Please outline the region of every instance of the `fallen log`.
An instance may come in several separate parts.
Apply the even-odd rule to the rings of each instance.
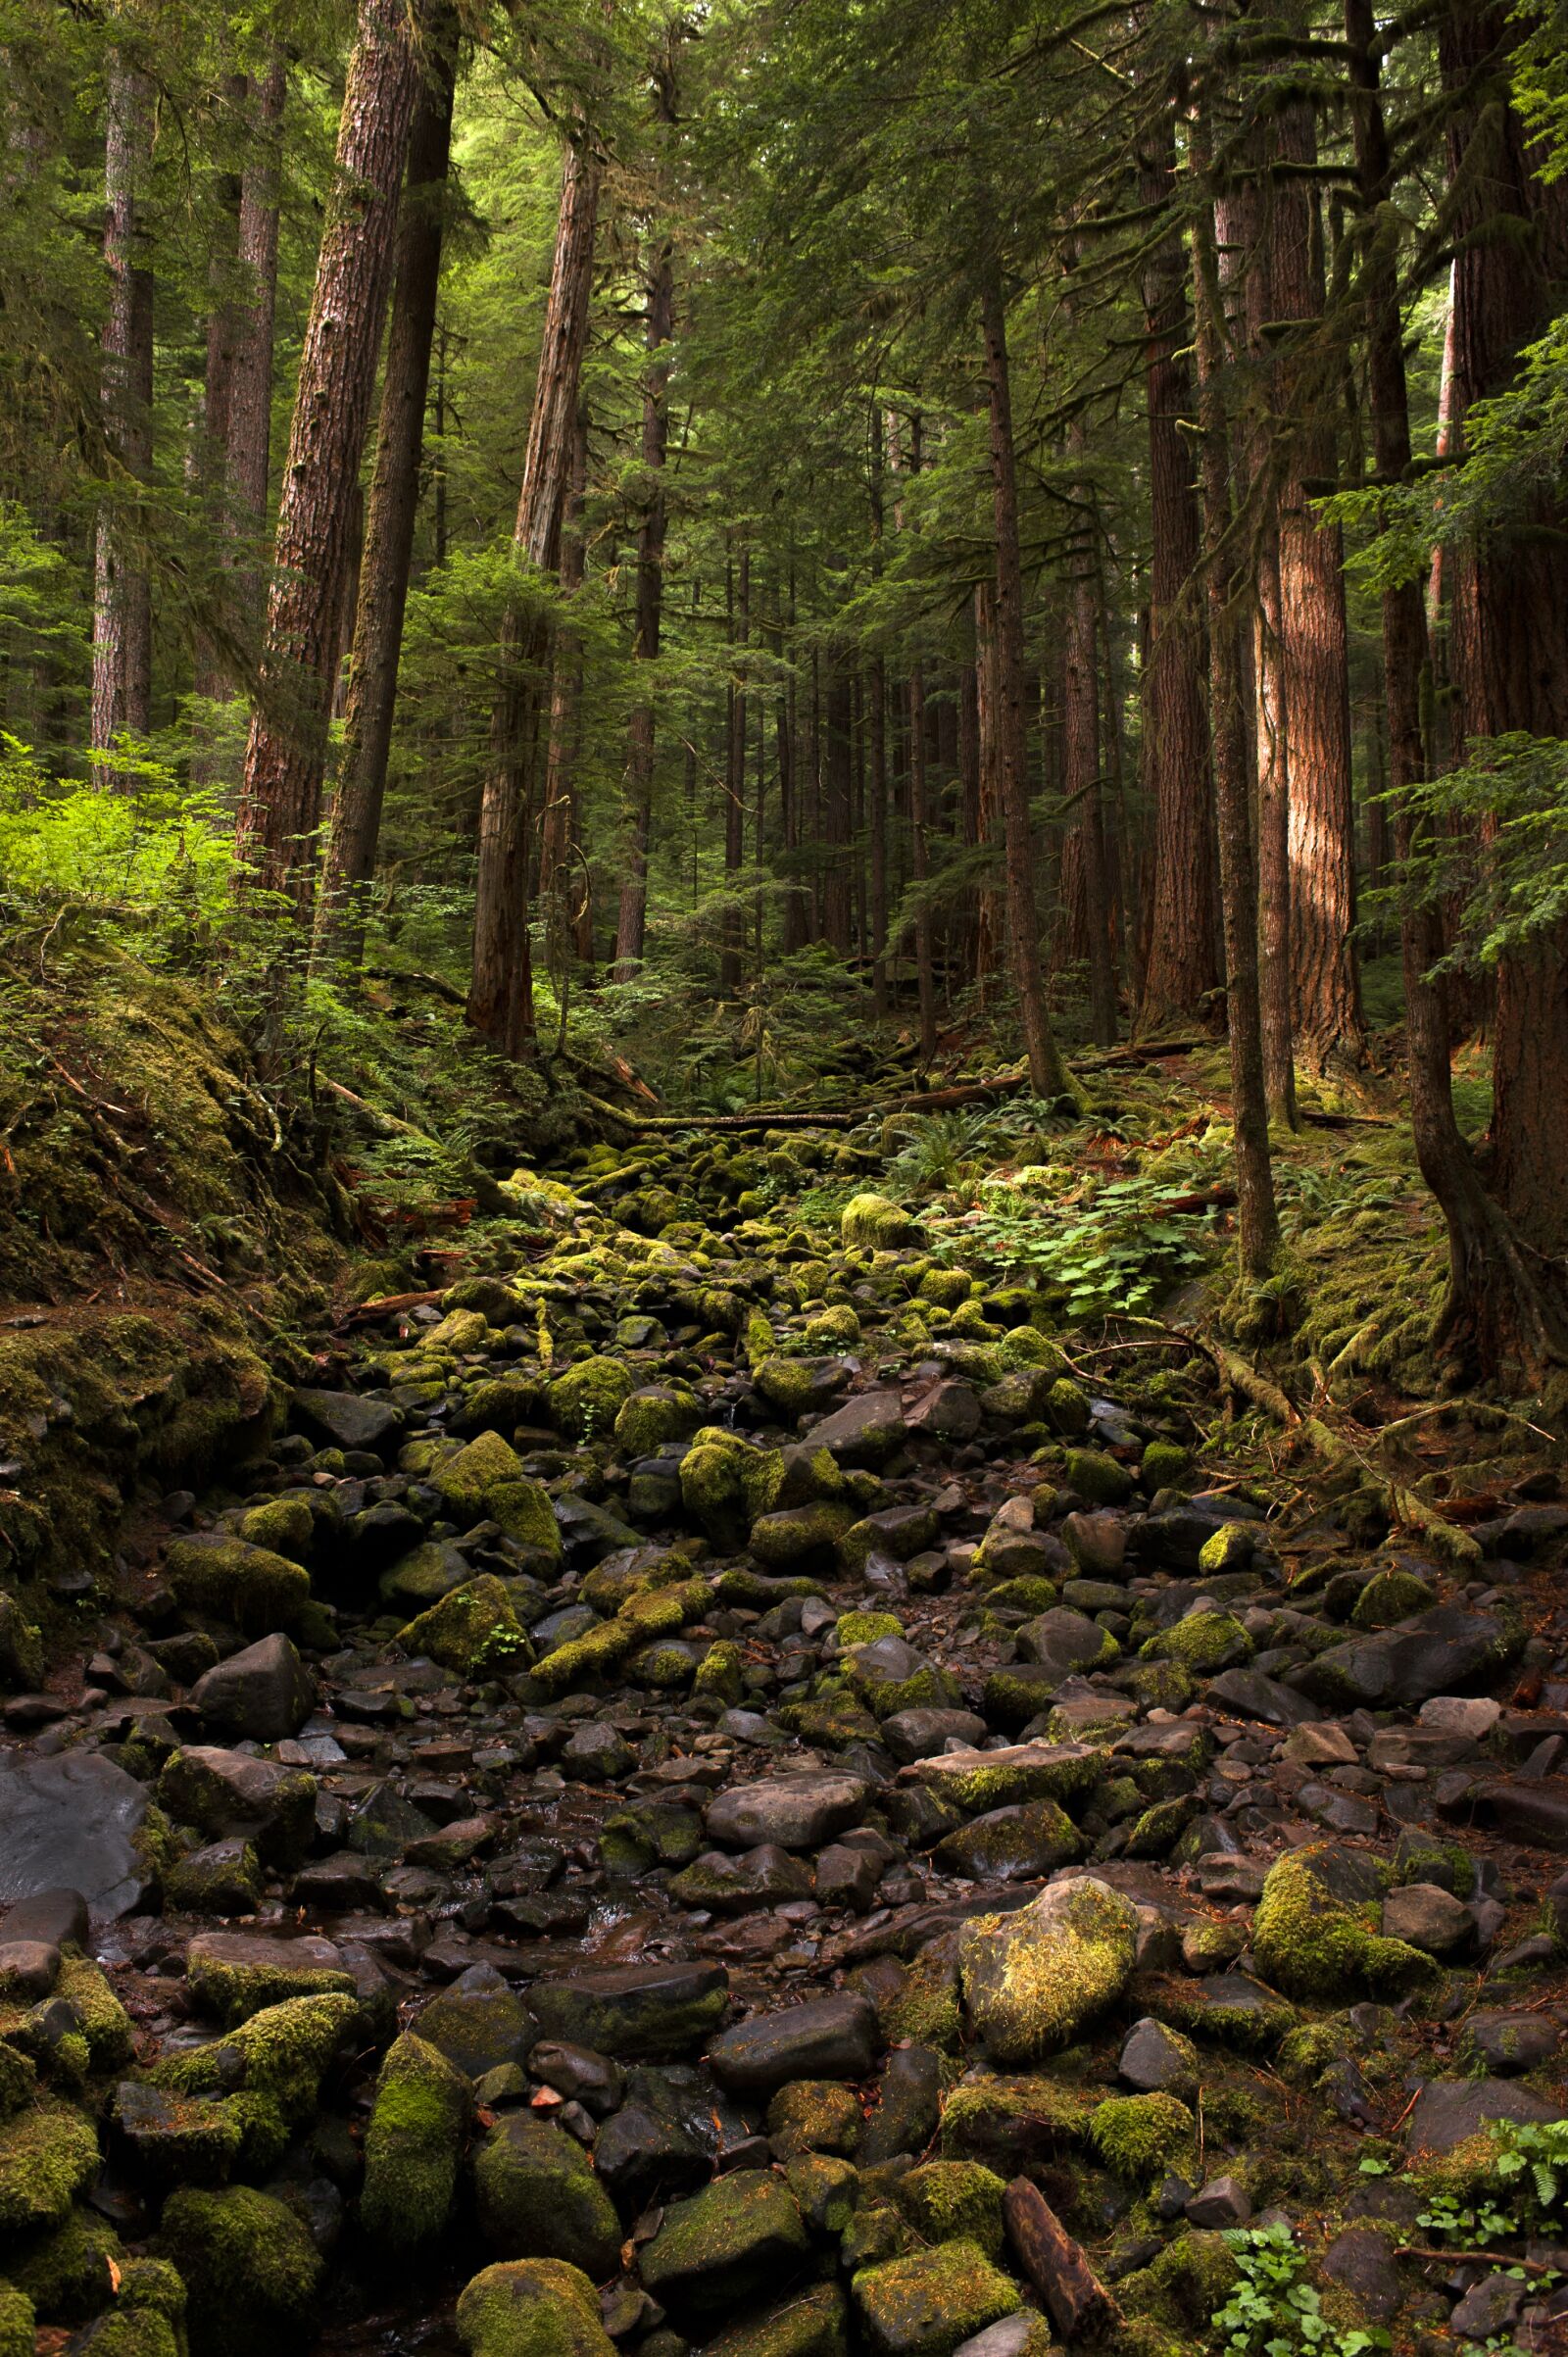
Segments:
[[[1020,2176],[1009,2185],[1004,2198],[1004,2219],[1012,2247],[1023,2270],[1045,2301],[1055,2328],[1064,2341],[1101,2335],[1122,2320],[1116,2302],[1095,2275],[1081,2246],[1068,2234],[1036,2186]]]

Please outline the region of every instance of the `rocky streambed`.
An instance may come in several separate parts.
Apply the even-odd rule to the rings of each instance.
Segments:
[[[1319,1516],[1291,1537],[1191,1454],[1203,1370],[1130,1355],[1113,1393],[1076,1373],[1032,1295],[933,1261],[907,1214],[870,1194],[826,1237],[757,1191],[844,1150],[793,1137],[744,1156],[583,1157],[567,1183],[542,1184],[553,1242],[497,1242],[444,1300],[382,1312],[292,1398],[280,1433],[225,1493],[173,1497],[120,1559],[115,1602],[49,1678],[14,1603],[0,1628],[12,1685],[0,1794],[0,2357],[62,2347],[107,2357],[272,2357],[318,2344],[517,2357],[1036,2357],[1053,2343],[1307,2348],[1547,2345],[1568,2268],[1554,2186],[1508,2186],[1498,2155],[1565,2115],[1568,1622],[1554,1589],[1568,1515],[1546,1476],[1474,1533],[1479,1558],[1455,1569]],[[1287,2306],[1214,2323],[1259,2277],[1259,2251]]]

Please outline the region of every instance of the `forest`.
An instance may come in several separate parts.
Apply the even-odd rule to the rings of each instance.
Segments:
[[[0,0],[0,2357],[1552,2357],[1568,2312],[1568,13],[1543,0]]]

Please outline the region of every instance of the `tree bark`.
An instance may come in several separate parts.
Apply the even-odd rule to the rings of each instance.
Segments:
[[[593,960],[593,917],[591,878],[581,853],[576,775],[582,729],[583,650],[579,632],[564,619],[553,662],[544,802],[540,838],[539,896],[567,891],[570,896],[570,932],[574,954],[587,964]],[[560,575],[564,606],[575,597],[585,578],[586,549],[582,525],[587,470],[587,415],[579,402],[562,541]],[[564,880],[574,861],[581,869],[576,883],[567,884]]]
[[[1068,1079],[1049,1021],[1039,945],[1030,827],[1021,560],[1004,299],[1000,268],[993,261],[984,273],[981,302],[995,536],[996,714],[1006,872],[1006,903],[1011,964],[1031,1083],[1037,1098],[1048,1099],[1067,1093]]]
[[[1278,1222],[1270,1156],[1258,962],[1257,883],[1250,830],[1241,655],[1236,618],[1237,561],[1232,514],[1222,302],[1210,198],[1200,182],[1194,218],[1195,324],[1199,371],[1203,540],[1210,689],[1209,708],[1226,966],[1226,1000],[1232,1085],[1240,1255],[1244,1275],[1254,1281],[1267,1274],[1278,1249]],[[1208,165],[1206,127],[1199,119],[1193,128],[1194,167],[1206,175]]]
[[[1088,970],[1091,1038],[1097,1045],[1113,1045],[1117,1031],[1117,995],[1102,801],[1097,671],[1098,613],[1096,556],[1085,535],[1094,528],[1081,520],[1070,558],[1064,635],[1063,721],[1064,800],[1071,805],[1080,872],[1084,945]],[[1068,461],[1082,461],[1086,455],[1086,434],[1081,417],[1074,417],[1067,428]],[[1074,487],[1081,512],[1093,507],[1093,490],[1082,476]]]
[[[274,49],[265,73],[250,89],[246,163],[242,172],[237,239],[238,288],[227,408],[224,472],[236,631],[251,650],[262,618],[263,576],[255,555],[266,525],[270,468],[270,423],[274,353],[282,123],[286,101],[286,71],[281,53]]]
[[[132,510],[152,464],[153,319],[154,280],[149,267],[142,211],[151,170],[154,85],[126,49],[117,47],[110,52],[106,75],[105,204],[103,246],[110,298],[102,335],[102,391],[108,450],[122,479],[99,520],[97,536],[90,741],[95,752],[108,753],[122,732],[145,736],[151,721],[152,620],[150,576],[122,510]],[[111,767],[106,773],[115,785],[128,782]]]
[[[1440,64],[1449,96],[1450,235],[1454,248],[1454,421],[1460,444],[1469,408],[1510,382],[1521,349],[1544,331],[1568,280],[1568,193],[1534,176],[1522,124],[1511,104],[1510,64],[1519,33],[1506,8],[1490,0],[1452,0],[1440,29]],[[1521,1366],[1534,1379],[1564,1354],[1564,1254],[1568,1250],[1568,927],[1559,921],[1498,958],[1488,1190],[1534,1282],[1527,1294],[1494,1238],[1468,1312],[1469,1337],[1484,1367]],[[1484,752],[1486,739],[1516,730],[1544,738],[1568,735],[1568,648],[1561,621],[1568,609],[1568,522],[1561,500],[1544,490],[1525,516],[1501,520],[1484,541],[1463,550],[1453,567],[1451,655],[1465,757]]]
[[[743,547],[738,565],[726,565],[726,609],[733,668],[726,690],[726,734],[724,787],[724,863],[728,903],[722,919],[719,975],[720,996],[728,1000],[737,994],[742,979],[743,916],[739,899],[739,879],[744,863],[745,774],[747,715],[744,652],[750,640],[750,550]]]
[[[992,857],[1001,837],[1001,759],[997,722],[995,593],[989,581],[976,584],[974,603],[976,649],[976,730],[978,788],[978,839]],[[983,986],[1002,966],[1004,923],[1002,899],[988,873],[977,898],[976,975]]]
[[[922,666],[914,664],[908,685],[909,805],[912,879],[917,886],[927,884],[930,874],[927,800],[927,768],[925,735],[925,692]],[[934,1059],[937,1046],[931,914],[928,907],[922,905],[914,920],[914,936],[922,1062],[928,1064]]]
[[[1489,1198],[1455,1116],[1451,1086],[1451,1029],[1444,980],[1431,974],[1444,950],[1442,910],[1424,896],[1408,904],[1401,918],[1406,1052],[1414,1141],[1421,1170],[1446,1218],[1449,1257],[1448,1292],[1439,1329],[1439,1344],[1494,1374],[1525,1345],[1538,1379],[1560,1340],[1561,1300],[1549,1301],[1508,1219]],[[1403,480],[1412,456],[1397,271],[1398,223],[1391,203],[1394,175],[1379,86],[1375,21],[1371,0],[1345,0],[1358,183],[1367,250],[1362,271],[1366,290],[1368,385],[1376,472],[1384,481]],[[1419,842],[1409,793],[1428,773],[1423,715],[1423,678],[1429,659],[1428,615],[1422,584],[1413,578],[1383,592],[1384,684],[1397,857],[1406,865]]]
[[[492,710],[489,754],[481,797],[471,980],[466,1010],[469,1024],[504,1054],[522,1055],[534,1031],[529,931],[529,853],[543,713],[549,701],[550,623],[515,596],[506,606],[499,637],[500,684]],[[549,295],[514,537],[515,556],[538,573],[557,572],[588,330],[602,162],[586,132],[566,148]]]
[[[1145,708],[1148,749],[1147,781],[1152,803],[1152,881],[1148,941],[1137,1020],[1138,1034],[1212,1018],[1221,966],[1213,920],[1216,898],[1213,800],[1204,678],[1206,656],[1196,582],[1201,526],[1187,435],[1192,410],[1186,273],[1181,231],[1174,226],[1152,254],[1144,274],[1151,520],[1150,635]],[[1169,123],[1162,124],[1160,146],[1143,160],[1141,195],[1145,205],[1168,205],[1173,185],[1172,138]]]
[[[666,507],[662,483],[668,433],[667,387],[669,365],[666,349],[673,331],[673,252],[666,236],[659,244],[648,285],[645,312],[646,365],[643,397],[641,457],[649,483],[646,508],[639,535],[633,658],[638,662],[655,663],[660,651]],[[642,694],[635,705],[629,721],[626,780],[628,826],[625,875],[621,890],[616,947],[615,977],[628,980],[644,957],[656,734],[656,711],[651,694]]]
[[[204,377],[193,463],[208,528],[220,549],[226,537],[228,425],[236,348],[242,324],[237,296],[239,217],[243,182],[239,172],[226,170],[217,173],[218,242],[208,264],[209,308],[207,319]],[[232,689],[231,671],[215,632],[203,627],[195,646],[193,686],[196,697],[209,702],[224,701]],[[249,78],[235,71],[222,76],[222,109],[236,126],[243,121],[249,97]],[[211,778],[211,758],[203,749],[192,761],[192,776]]]
[[[1326,298],[1318,201],[1309,173],[1318,161],[1316,127],[1311,103],[1299,100],[1282,109],[1277,129],[1279,163],[1271,197],[1270,283],[1275,323],[1295,323],[1299,331],[1282,343],[1275,370],[1276,411],[1284,440],[1278,501],[1282,640],[1288,737],[1293,1000],[1298,1053],[1317,1072],[1340,1060],[1364,1061],[1365,1046],[1355,947],[1354,851],[1348,643],[1342,533],[1312,513],[1310,487],[1337,474],[1334,416],[1341,353],[1322,330]]]
[[[236,838],[257,884],[287,894],[302,925],[311,920],[332,663],[338,646],[346,532],[368,427],[390,273],[399,189],[417,83],[417,66],[405,11],[393,0],[362,0],[338,133],[333,181],[305,337],[278,521],[258,701],[248,742]]]
[[[826,856],[823,895],[823,930],[826,943],[838,958],[847,959],[851,952],[851,895],[848,851],[850,836],[852,692],[845,653],[835,649],[828,657],[828,680],[824,700],[825,757],[823,767],[823,810],[822,843]]]
[[[391,744],[400,656],[418,505],[425,416],[441,262],[459,35],[455,14],[443,4],[428,17],[429,39],[409,140],[407,176],[398,226],[395,288],[385,363],[375,460],[364,534],[342,752],[333,809],[322,913],[322,943],[328,955],[357,965],[363,955],[367,890],[374,872]]]

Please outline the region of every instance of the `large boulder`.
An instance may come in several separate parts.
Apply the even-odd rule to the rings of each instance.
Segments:
[[[93,1915],[116,1918],[139,1906],[150,1878],[138,1841],[150,1803],[146,1788],[100,1753],[76,1750],[39,1757],[13,1755],[0,1762],[0,1902],[9,1905],[62,1886],[79,1893]]]
[[[1087,1876],[1052,1886],[1017,1914],[980,1917],[965,1926],[959,1941],[960,1988],[969,2020],[990,2060],[1004,2066],[1027,2065],[1064,2047],[1121,1996],[1133,1975],[1138,1916],[1131,1900],[1102,1881]]]
[[[277,1632],[227,1657],[203,1674],[191,1691],[191,1700],[207,1726],[222,1734],[269,1743],[295,1735],[315,1708],[316,1686],[289,1638]]]

